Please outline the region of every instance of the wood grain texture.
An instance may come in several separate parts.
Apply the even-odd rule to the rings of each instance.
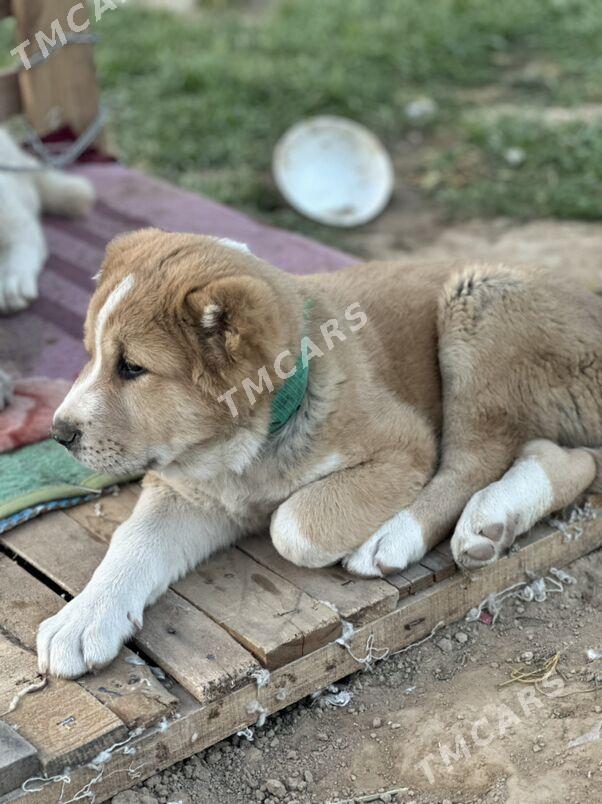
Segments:
[[[129,486],[120,487],[118,493],[105,495],[98,500],[75,506],[64,511],[68,517],[86,528],[99,539],[108,543],[117,527],[129,518],[137,501],[137,496]]]
[[[238,685],[257,664],[250,654],[208,616],[172,592],[168,592],[151,608],[145,612],[144,627],[134,638],[134,643],[166,672],[172,676],[200,701],[207,701],[210,695],[217,695]],[[54,512],[0,537],[0,542],[71,595],[76,595],[82,590],[106,552],[107,544],[77,522],[62,512]],[[94,516],[94,525],[100,519]]]
[[[22,108],[21,96],[19,85],[18,71],[9,68],[0,70],[0,121],[5,120],[12,116],[20,113]]]
[[[435,582],[438,582],[454,575],[457,570],[455,563],[452,557],[446,556],[435,550],[431,550],[419,563],[433,573]]]
[[[41,690],[24,696],[14,711],[3,715],[3,719],[17,729],[20,734],[37,749],[41,765],[46,772],[54,773],[72,764],[76,765],[90,760],[101,750],[121,739],[127,734],[127,728],[123,722],[85,690],[76,683],[59,679],[50,679],[47,686]],[[38,679],[36,656],[0,634],[0,712],[7,710],[15,694],[26,685]]]
[[[24,525],[0,536],[0,542],[6,547],[42,573],[70,595],[74,596],[84,588],[106,552],[107,546],[103,541],[94,538],[91,533],[60,510],[32,520]]]
[[[339,565],[322,569],[311,569],[295,566],[281,556],[275,548],[268,535],[248,538],[238,545],[240,549],[260,564],[307,593],[314,599],[334,605],[342,618],[353,622],[356,626],[365,624],[393,610],[397,604],[399,597],[399,591],[388,582],[378,579],[362,579],[348,573]]]
[[[565,542],[562,534],[546,528],[532,541],[515,552],[469,577],[459,574],[404,600],[394,612],[358,630],[351,643],[354,654],[361,655],[370,634],[374,634],[374,644],[398,650],[426,636],[439,621],[454,622],[488,595],[526,578],[525,570],[541,573],[553,566],[560,567],[602,545],[602,519],[584,524],[581,539]],[[360,668],[344,648],[335,643],[330,643],[311,654],[273,672],[267,685],[258,692],[255,685],[249,685],[212,704],[186,712],[163,734],[149,733],[136,742],[137,762],[149,764],[142,769],[142,776],[146,777],[213,744],[253,722],[256,716],[246,710],[256,698],[270,714]],[[99,803],[133,784],[128,773],[131,757],[116,754],[110,765],[111,774],[100,780],[94,789]],[[60,785],[52,785],[32,797],[19,793],[15,800],[48,804],[57,802]],[[72,781],[65,791],[65,798],[79,790],[93,777],[90,768],[81,767],[72,770]]]
[[[174,713],[177,706],[177,700],[155,677],[149,667],[131,663],[137,659],[131,650],[123,648],[119,656],[108,667],[83,677],[77,682],[108,708],[130,728],[141,726],[147,727]],[[58,612],[64,604],[62,598],[6,556],[0,555],[0,630],[28,650],[34,651],[37,629],[42,621]]]
[[[145,612],[144,627],[136,638],[137,644],[159,665],[179,682],[202,704],[221,696],[226,692],[239,687],[248,679],[249,673],[260,666],[253,656],[233,639],[218,625],[173,591],[169,590],[157,603]]]
[[[430,586],[435,582],[434,572],[421,564],[414,564],[404,570],[399,575],[411,584],[410,594],[415,594]],[[389,582],[396,583],[393,579],[395,576],[388,577]]]
[[[268,668],[273,669],[315,650],[340,634],[340,619],[336,613],[235,548],[215,556],[185,577],[173,587],[177,592],[207,614],[230,633]]]
[[[399,589],[401,598],[411,594],[415,594],[434,583],[434,573],[419,564],[408,568],[402,573],[395,573],[387,576],[387,581],[395,586]]]
[[[447,539],[435,547],[435,551],[441,554],[446,557],[453,559],[453,555],[451,547],[451,540]]]
[[[96,117],[99,105],[99,94],[91,44],[67,44],[39,65],[20,72],[19,79],[24,112],[31,125],[42,135],[65,125],[70,125],[76,133],[81,133]],[[39,3],[28,0],[13,0],[13,12],[16,19],[16,35],[19,42],[29,39],[32,43],[27,52],[30,57],[39,50],[35,37],[39,31],[51,37],[53,23],[56,19],[66,34],[72,33],[68,23],[68,15],[73,5],[73,0],[45,0]],[[84,24],[87,12],[80,10],[75,21],[79,27]]]

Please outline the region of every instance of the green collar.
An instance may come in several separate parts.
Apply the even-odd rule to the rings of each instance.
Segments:
[[[270,435],[277,433],[300,408],[307,390],[309,374],[309,366],[301,354],[296,363],[294,374],[287,378],[272,400],[269,430]]]
[[[302,352],[295,364],[294,373],[285,380],[283,384],[273,397],[271,407],[271,415],[269,427],[270,436],[281,430],[284,426],[300,408],[307,392],[309,373],[309,366],[307,357],[302,347]],[[305,300],[303,317],[305,322],[304,329],[304,335],[306,334],[309,312],[314,303],[312,299]]]

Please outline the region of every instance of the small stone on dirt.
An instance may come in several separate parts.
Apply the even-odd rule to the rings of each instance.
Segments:
[[[266,788],[267,792],[279,799],[285,798],[287,791],[285,785],[277,779],[270,779],[266,781]]]

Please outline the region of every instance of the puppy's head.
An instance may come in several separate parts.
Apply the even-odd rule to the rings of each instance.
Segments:
[[[204,454],[235,463],[241,459],[236,449],[224,449],[243,429],[260,439],[267,429],[269,417],[269,393],[251,406],[243,394],[237,395],[237,415],[219,398],[264,366],[272,366],[276,355],[289,345],[295,313],[288,309],[277,288],[280,274],[233,242],[149,229],[121,236],[109,245],[85,322],[85,343],[90,359],[54,417],[52,435],[82,463],[96,470],[121,475],[137,473],[150,468],[163,468],[175,461],[202,463]]]

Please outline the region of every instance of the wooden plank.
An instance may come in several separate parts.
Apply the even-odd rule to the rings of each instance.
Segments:
[[[453,555],[451,545],[451,540],[447,539],[435,547],[435,551],[453,560]]]
[[[205,702],[240,686],[259,665],[252,655],[226,634],[219,626],[174,592],[169,590],[157,604],[145,611],[143,631],[136,635],[136,642],[141,649],[201,702]],[[95,537],[108,542],[117,526],[129,517],[138,499],[139,483],[130,487],[123,487],[118,494],[102,497],[99,517],[96,502],[74,507],[67,514]]]
[[[66,515],[86,528],[100,539],[108,543],[117,527],[129,518],[137,501],[137,496],[129,486],[121,487],[118,493],[104,496],[95,501],[75,506],[65,511]]]
[[[99,106],[99,94],[93,58],[93,46],[89,44],[67,44],[40,64],[28,70],[22,70],[19,75],[24,111],[31,125],[42,135],[65,125],[70,125],[76,133],[81,133],[96,117]],[[72,0],[45,0],[39,3],[28,0],[13,0],[13,12],[16,19],[16,37],[19,42],[29,39],[33,44],[28,50],[29,58],[39,51],[35,36],[38,31],[50,37],[53,24],[56,20],[66,34],[71,33],[67,17],[73,5]],[[85,11],[80,11],[76,18],[78,26],[85,23]]]
[[[34,775],[38,775],[41,771],[41,767],[36,749],[8,724],[0,719],[0,796],[4,796],[20,786],[24,781]]]
[[[0,712],[4,712],[3,719],[17,729],[20,734],[37,749],[41,764],[47,773],[54,773],[70,765],[89,761],[103,749],[124,738],[128,729],[119,718],[76,683],[59,679],[50,679],[44,689],[24,696],[12,713],[7,711],[16,693],[26,685],[38,679],[36,656],[0,635]]]
[[[139,665],[139,658],[135,653],[127,648],[122,648],[120,654],[108,667],[78,679],[78,683],[105,705],[125,723],[130,730],[140,727],[147,728],[175,714],[178,706],[178,700],[155,676],[148,665]]]
[[[207,614],[229,632],[267,667],[273,669],[315,650],[322,645],[339,636],[341,627],[338,615],[325,605],[314,600],[297,588],[235,548],[217,555],[182,579],[173,587],[177,592]]]
[[[70,595],[77,595],[87,583],[106,552],[106,543],[96,539],[80,525],[60,511],[44,515],[0,536],[0,542],[50,579]]]
[[[145,614],[145,627],[134,638],[135,644],[164,670],[185,687],[197,700],[206,701],[209,695],[238,686],[257,664],[251,655],[211,619],[174,593],[170,591]],[[62,512],[52,512],[0,537],[0,542],[71,595],[76,595],[84,588],[107,549],[106,543],[94,537],[92,533]]]
[[[347,573],[340,565],[317,570],[294,566],[277,552],[268,534],[246,539],[238,545],[240,549],[260,564],[307,593],[316,600],[334,605],[342,618],[353,622],[355,626],[363,625],[393,610],[397,604],[399,597],[398,589],[380,579],[362,579]]]
[[[412,586],[410,581],[398,573],[386,576],[386,580],[397,588],[400,600],[406,597],[410,594]]]
[[[147,727],[174,713],[177,706],[177,700],[155,677],[148,666],[134,664],[136,654],[124,647],[118,658],[108,667],[79,679],[78,683],[105,705],[131,729],[141,726]],[[62,598],[6,556],[0,555],[0,630],[15,640],[22,646],[34,651],[37,629],[42,621],[58,612],[64,604]]]
[[[0,121],[5,120],[10,117],[20,113],[22,109],[21,96],[19,86],[18,71],[11,68],[0,70]]]
[[[443,555],[436,550],[432,550],[421,560],[420,564],[425,567],[433,573],[435,582],[438,582],[452,576],[457,570],[454,559]]]
[[[602,519],[584,524],[584,531],[580,539],[565,543],[562,535],[548,528],[540,538],[470,577],[459,574],[403,601],[394,612],[358,630],[351,643],[352,650],[358,656],[362,654],[369,636],[373,633],[375,646],[387,646],[394,652],[429,634],[438,621],[451,622],[461,617],[490,593],[504,588],[525,578],[525,569],[539,574],[554,566],[560,567],[602,545]],[[212,704],[186,712],[163,734],[148,734],[136,742],[136,762],[141,764],[141,777],[147,777],[221,740],[254,721],[257,715],[248,713],[249,704],[257,699],[270,714],[354,672],[359,667],[346,650],[336,643],[330,643],[315,652],[273,672],[267,685],[258,691],[254,685],[247,686]],[[132,757],[116,753],[111,761],[110,770],[93,788],[99,803],[133,784],[128,771]],[[54,783],[32,797],[18,792],[14,799],[35,804],[55,804],[62,787]],[[70,784],[65,787],[64,799],[68,799],[95,776],[88,767],[72,768]]]
[[[410,594],[415,594],[431,586],[434,582],[434,573],[429,569],[419,564],[414,564],[407,568],[401,573],[388,577],[389,582],[396,584],[398,576],[410,583]]]
[[[136,642],[153,660],[178,681],[200,702],[204,703],[221,696],[226,692],[239,687],[248,680],[250,672],[259,668],[258,661],[219,626],[170,589],[158,603],[146,611],[144,618],[144,627],[136,638]]]

